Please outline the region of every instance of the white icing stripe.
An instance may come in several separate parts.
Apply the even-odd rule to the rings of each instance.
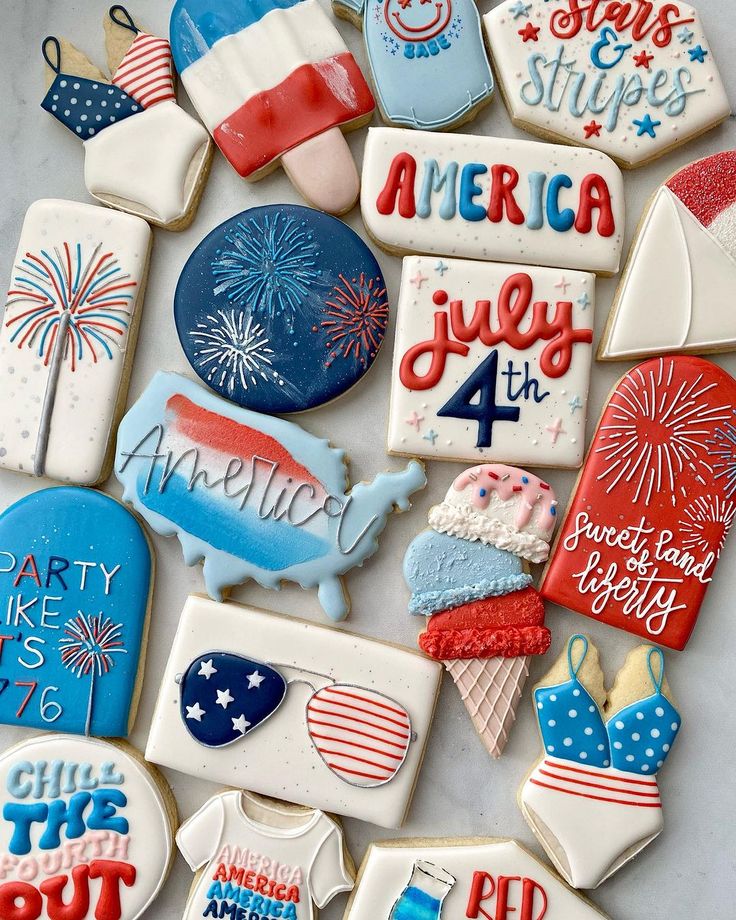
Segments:
[[[248,28],[219,40],[208,53],[182,72],[182,80],[198,112],[209,129],[213,130],[254,95],[278,85],[300,66],[319,62],[347,51],[344,41],[316,0],[306,0],[286,10],[276,9]]]

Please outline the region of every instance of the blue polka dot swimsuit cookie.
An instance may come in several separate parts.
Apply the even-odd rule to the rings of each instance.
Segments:
[[[176,290],[174,308],[177,330],[184,353],[200,379],[219,394],[246,408],[271,413],[303,411],[331,401],[356,384],[370,368],[384,339],[389,310],[385,283],[378,262],[364,242],[340,220],[308,207],[285,205],[269,205],[244,211],[219,225],[195,249],[183,269]]]

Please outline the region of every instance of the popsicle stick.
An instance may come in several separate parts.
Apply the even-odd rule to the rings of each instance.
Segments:
[[[281,161],[284,169],[297,190],[309,204],[328,213],[339,215],[346,213],[356,204],[359,195],[360,181],[355,163],[345,137],[339,127],[333,127],[283,154]]]

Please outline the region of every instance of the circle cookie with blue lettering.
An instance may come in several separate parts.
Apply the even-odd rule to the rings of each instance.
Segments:
[[[301,412],[331,401],[355,385],[371,367],[383,340],[389,316],[386,288],[379,264],[366,244],[343,221],[304,206],[270,205],[247,210],[218,225],[195,249],[182,271],[175,294],[174,313],[180,342],[190,364],[202,380],[218,394],[246,408],[269,413]]]

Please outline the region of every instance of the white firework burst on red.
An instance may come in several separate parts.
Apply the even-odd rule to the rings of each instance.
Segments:
[[[717,560],[722,550],[736,514],[736,503],[718,496],[707,498],[701,496],[684,509],[682,519],[679,523],[683,547],[687,549],[697,548],[704,553],[713,552]]]
[[[708,441],[708,451],[713,461],[714,479],[720,481],[727,497],[731,497],[736,491],[736,426],[731,422],[727,422],[725,425],[716,429],[713,438]]]
[[[612,493],[620,483],[632,484],[634,488],[633,503],[643,502],[648,506],[653,495],[663,492],[670,494],[673,506],[678,501],[678,477],[688,466],[703,483],[699,467],[709,473],[707,440],[714,434],[714,425],[732,417],[732,408],[726,405],[712,405],[706,395],[716,387],[717,383],[704,383],[702,374],[673,385],[674,362],[660,359],[655,369],[645,371],[640,367],[630,372],[619,385],[611,398],[599,436],[599,445],[595,449],[607,466],[596,478],[606,482],[606,493]]]
[[[327,336],[326,347],[330,353],[326,362],[327,367],[338,357],[351,358],[364,366],[375,356],[382,342],[388,322],[389,311],[386,290],[382,278],[368,278],[362,272],[359,277],[350,281],[343,275],[339,275],[340,283],[336,284],[325,303],[324,318],[319,326]]]
[[[122,624],[116,624],[109,618],[103,618],[102,614],[96,615],[85,615],[80,612],[77,616],[68,620],[64,627],[65,636],[58,641],[63,665],[79,678],[90,674],[100,676],[109,672],[114,666],[114,654],[127,654],[122,637]]]

